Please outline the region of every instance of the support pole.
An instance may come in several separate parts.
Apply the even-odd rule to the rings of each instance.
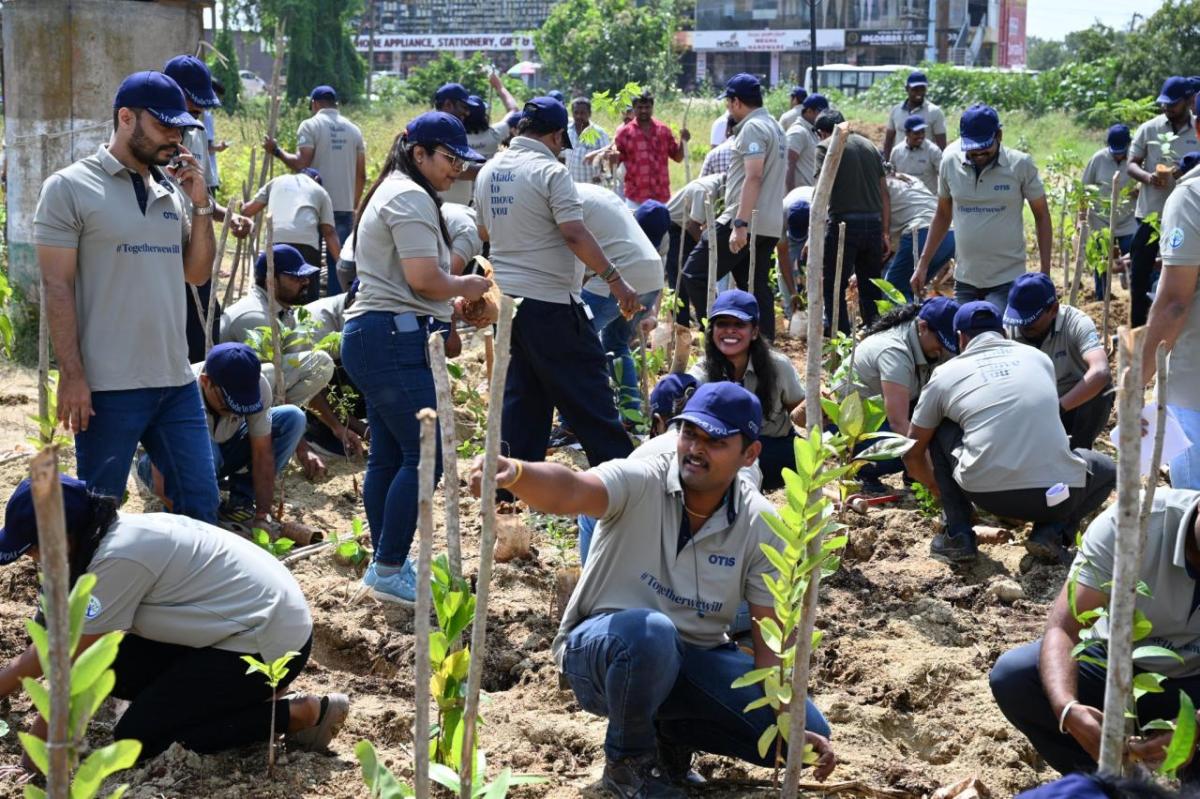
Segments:
[[[1069,285],[1069,299],[1068,304],[1075,307],[1081,284],[1083,267],[1086,262],[1087,241],[1090,235],[1089,222],[1086,218],[1080,221],[1079,234],[1079,239],[1075,255],[1074,276]]]
[[[830,310],[831,316],[831,337],[836,337],[840,330],[840,307],[843,295],[842,286],[843,265],[846,227],[846,222],[840,222],[838,232],[838,244],[836,264],[835,268],[834,295],[833,305]]]
[[[268,212],[265,216],[266,248],[266,290],[268,297],[268,310],[272,347],[272,361],[274,369],[273,405],[283,404],[285,400],[285,389],[286,383],[284,378],[282,353],[283,345],[279,320],[279,308],[275,293],[276,289],[273,248],[274,237],[272,215]]]
[[[49,350],[50,346],[45,285],[43,280],[39,279],[39,311],[38,334],[38,410],[39,418],[46,419],[49,413]],[[47,441],[42,444],[50,443]]]
[[[751,213],[751,218],[749,222],[749,232],[748,245],[750,249],[749,255],[748,286],[747,290],[752,294],[755,294],[756,260],[757,262],[756,251],[757,223],[758,210],[754,209]],[[760,313],[767,313],[769,309],[760,309]]]
[[[418,482],[419,499],[418,510],[419,547],[414,631],[415,643],[415,675],[414,784],[416,797],[429,798],[430,679],[431,675],[430,648],[431,578],[432,540],[434,532],[433,503],[437,450],[436,430],[437,414],[433,409],[423,408],[416,415],[420,423],[420,454]]]
[[[708,193],[705,198],[706,232],[709,244],[708,253],[708,264],[707,287],[706,314],[711,313],[711,309],[716,297],[717,291],[716,285],[717,281],[718,248],[715,216],[714,211],[712,194]]]
[[[212,327],[216,311],[220,272],[232,217],[240,211],[241,204],[235,200],[227,209],[222,225],[210,275],[209,288],[209,300],[207,309],[201,316],[201,320],[204,326],[205,336],[205,353],[206,357],[214,345]]]
[[[279,105],[279,92],[284,52],[284,37],[285,25],[282,18],[277,21],[274,42],[274,58],[270,94],[267,136],[274,139],[277,132]],[[264,154],[263,162],[261,166],[257,188],[261,188],[266,182],[269,167],[274,160],[270,154]]]
[[[443,466],[443,477],[445,496],[445,515],[447,550],[451,573],[457,577],[462,577],[460,526],[460,493],[457,458],[457,446],[454,407],[443,339],[440,333],[434,333],[429,336],[428,347],[437,400],[437,414],[440,420]]]

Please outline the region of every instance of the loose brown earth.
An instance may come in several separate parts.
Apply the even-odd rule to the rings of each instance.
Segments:
[[[1038,637],[1048,604],[1064,581],[1065,568],[1029,563],[1019,542],[984,546],[977,566],[959,574],[927,557],[930,527],[907,494],[901,505],[850,518],[850,542],[842,569],[822,586],[819,624],[826,636],[816,655],[812,692],[831,723],[840,761],[834,781],[861,780],[867,787],[900,789],[917,798],[974,773],[1000,798],[1055,776],[997,710],[986,684],[989,668],[1004,650]],[[312,662],[294,685],[299,691],[345,691],[352,697],[352,717],[328,756],[286,753],[274,781],[265,779],[265,746],[205,758],[176,749],[125,775],[132,798],[357,797],[365,795],[352,747],[369,738],[400,776],[410,777],[413,700],[412,614],[368,599],[350,604],[358,576],[323,553],[293,567],[314,609],[315,639]],[[482,742],[494,775],[503,766],[548,777],[547,785],[524,789],[521,795],[559,797],[597,794],[605,721],[582,712],[569,691],[561,690],[548,647],[555,630],[549,616],[554,580],[554,549],[542,533],[534,533],[534,559],[497,565],[490,612]],[[313,485],[290,466],[284,482],[288,516],[322,530],[345,532],[363,512],[354,479],[362,467],[342,462],[332,467],[330,477]],[[36,375],[26,369],[0,368],[0,458],[19,449],[34,427],[27,417],[36,413]],[[0,658],[12,657],[26,644],[22,620],[31,614],[36,590],[34,567],[25,561],[0,574]],[[707,755],[698,766],[715,783],[700,795],[721,797],[766,795],[770,772]],[[477,569],[478,502],[468,497],[461,504],[467,573]],[[21,729],[31,721],[30,703],[23,694],[0,703],[0,717]],[[24,457],[0,464],[0,496],[6,496],[27,471]],[[0,766],[17,762],[20,750],[14,731],[0,740]],[[114,711],[107,705],[94,725],[94,741],[104,741],[112,727]],[[1015,583],[1023,597],[1005,604],[992,587],[1001,582]],[[803,344],[785,340],[779,344],[803,371]],[[477,352],[465,355],[467,369],[483,371]],[[128,510],[142,510],[142,500],[132,491]],[[13,786],[0,786],[0,796],[19,796]],[[1117,302],[1113,318],[1124,318],[1124,302]],[[204,702],[204,685],[196,685],[195,701]],[[1085,308],[1099,319],[1099,304]],[[841,796],[869,796],[857,789]]]

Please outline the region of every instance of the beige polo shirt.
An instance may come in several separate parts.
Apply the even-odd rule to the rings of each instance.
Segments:
[[[664,284],[663,259],[639,225],[632,212],[613,191],[595,184],[577,184],[576,188],[582,201],[585,223],[612,264],[616,266],[635,293],[641,295],[661,290]],[[610,296],[609,285],[597,275],[589,271],[583,273],[589,276],[582,287],[593,295]],[[576,269],[585,270],[583,262],[577,262]]]
[[[246,295],[224,310],[220,326],[220,339],[222,343],[248,343],[252,331],[269,325],[269,302],[267,292],[263,287],[253,283]],[[297,327],[295,308],[278,305],[280,326],[293,330]],[[291,353],[311,349],[311,344],[306,344],[284,333],[285,344],[284,353]]]
[[[511,296],[563,304],[578,300],[583,271],[559,230],[560,223],[583,220],[582,201],[566,166],[557,160],[549,148],[533,138],[517,135],[508,148],[484,165],[476,179],[475,204],[480,226],[486,230],[491,244],[490,253],[496,281],[502,292]]]
[[[690,218],[698,222],[703,222],[703,199],[706,193],[712,192],[715,198],[722,195],[722,188],[725,176],[722,172],[694,179],[683,187],[674,193],[667,204],[672,223],[681,227],[685,227]],[[700,217],[691,217],[691,210],[697,195],[700,199]]]
[[[259,412],[248,415],[233,414],[218,415],[204,402],[205,415],[211,440],[219,444],[229,441],[238,431],[243,422],[247,423],[248,434],[252,437],[271,436],[270,410],[273,400],[270,383],[265,376],[260,374],[259,387],[264,407]],[[192,370],[197,379],[205,373],[205,362],[192,364]]]
[[[910,403],[916,400],[923,386],[928,382],[932,368],[920,345],[918,330],[918,320],[914,318],[910,321],[867,337],[859,343],[854,362],[855,382],[863,391],[865,396],[882,396],[882,382],[888,382],[905,386],[909,393]]]
[[[441,212],[451,237],[451,247],[452,253],[461,257],[464,263],[469,263],[474,257],[483,253],[483,243],[480,237],[477,222],[477,215],[474,209],[458,203],[443,202]]]
[[[775,371],[777,398],[771,404],[772,408],[764,408],[764,417],[760,436],[777,438],[790,435],[794,430],[789,408],[793,408],[805,398],[804,388],[797,370],[788,357],[773,348],[770,352],[771,363]],[[751,361],[739,384],[757,396],[757,375]],[[706,359],[702,358],[688,372],[701,384],[708,382],[706,363]]]
[[[145,185],[147,197],[144,214],[140,207],[134,189],[135,176],[101,145],[97,152],[54,173],[43,184],[34,219],[34,243],[77,250],[75,297],[80,353],[90,390],[104,391],[182,386],[194,381],[188,358],[183,254],[190,232],[191,202],[155,167]]]
[[[918,115],[923,117],[927,125],[927,132],[931,135],[947,135],[947,126],[944,113],[940,107],[932,103],[927,99],[923,101],[921,105],[911,108],[908,107],[908,100],[906,99],[891,109],[885,128],[890,131],[895,131],[902,136],[906,119],[911,115]]]
[[[1189,573],[1186,557],[1186,542],[1192,532],[1199,492],[1159,487],[1154,495],[1138,578],[1148,586],[1150,595],[1136,594],[1136,609],[1144,614],[1152,626],[1151,634],[1134,645],[1165,647],[1182,657],[1183,663],[1169,657],[1138,658],[1136,667],[1172,678],[1192,676],[1200,672],[1200,618],[1195,613],[1194,602],[1198,580]],[[1114,502],[1088,526],[1071,570],[1080,583],[1108,595],[1115,567],[1118,520]],[[1093,628],[1100,639],[1109,637],[1109,620],[1101,617]]]
[[[787,132],[796,121],[802,119],[801,114],[803,109],[801,105],[796,105],[783,112],[779,118],[779,122],[781,129]]]
[[[639,608],[663,612],[672,621],[685,643],[711,648],[728,642],[726,632],[743,600],[760,606],[774,603],[762,577],[775,571],[761,550],[761,543],[776,546],[778,541],[762,516],[775,510],[740,473],[726,500],[680,552],[676,553],[680,527],[685,511],[676,455],[666,454],[647,460],[621,459],[609,461],[589,470],[603,482],[608,495],[608,510],[598,521],[583,574],[569,602],[551,649],[561,668],[570,632],[581,622],[594,614]]]
[[[208,134],[206,128],[183,128],[182,132],[182,145],[195,157],[205,176],[206,186],[216,185],[218,181],[213,172],[213,162],[210,156]]]
[[[939,171],[939,198],[952,198],[956,248],[956,280],[980,288],[989,288],[1009,283],[1026,271],[1026,253],[1023,216],[1023,203],[1044,197],[1045,191],[1032,157],[1024,153],[1001,145],[997,158],[978,173],[958,147],[948,148]]]
[[[1123,195],[1125,188],[1131,184],[1132,179],[1128,174],[1129,159],[1127,155],[1119,164],[1106,146],[1093,154],[1085,168],[1081,178],[1084,185],[1099,187],[1099,195],[1090,206],[1089,217],[1090,230],[1096,231],[1110,226],[1106,205],[1111,197],[1113,176],[1119,171],[1122,175],[1120,184],[1122,193],[1118,200],[1114,236],[1132,235],[1138,227],[1134,212],[1135,201]],[[1135,189],[1142,189],[1141,184],[1134,184]]]
[[[1147,172],[1154,173],[1158,164],[1163,163],[1163,149],[1158,143],[1158,135],[1172,133],[1178,137],[1169,146],[1173,164],[1177,165],[1186,153],[1200,149],[1200,140],[1197,136],[1193,119],[1190,114],[1187,123],[1179,130],[1175,130],[1164,114],[1160,114],[1139,126],[1134,136],[1129,152],[1129,159],[1143,158],[1142,167]],[[1173,176],[1168,176],[1166,186],[1162,188],[1140,184],[1135,214],[1138,219],[1143,219],[1151,213],[1162,213],[1167,199],[1177,184]]]
[[[934,430],[944,418],[957,423],[964,431],[954,478],[964,490],[977,493],[1049,487],[1061,482],[1073,488],[1083,487],[1086,479],[1086,463],[1072,451],[1056,410],[1058,401],[1053,365],[1045,353],[1006,339],[998,333],[982,333],[971,340],[963,352],[938,367],[923,390],[913,413],[913,425]]]
[[[274,241],[278,243],[300,243],[319,249],[321,240],[320,225],[335,226],[331,197],[323,186],[304,173],[280,175],[264,184],[252,200],[258,203],[265,203],[272,218]]]
[[[365,154],[365,145],[360,129],[335,108],[324,108],[300,124],[297,136],[297,144],[300,149],[311,148],[314,152],[311,166],[319,172],[322,178],[322,184],[329,194],[335,212],[355,212],[357,199],[354,194],[357,160],[359,154]]]
[[[342,332],[345,322],[345,306],[347,293],[342,293],[320,298],[303,306],[313,330],[311,338],[314,345],[318,343],[329,334]]]
[[[749,114],[738,123],[725,190],[725,207],[717,221],[722,224],[727,224],[737,217],[749,222],[752,209],[738,208],[746,176],[746,160],[763,160],[763,177],[757,201],[758,219],[757,230],[759,235],[777,237],[783,228],[782,201],[785,192],[786,154],[785,138],[778,122],[761,106]]]
[[[793,177],[793,187],[811,186],[815,184],[816,166],[816,152],[818,141],[811,125],[800,116],[789,127],[785,128],[788,153],[787,158],[790,162],[790,155],[795,152],[796,158]]]
[[[1200,175],[1193,175],[1180,182],[1176,190],[1167,200],[1161,223],[1160,250],[1164,269],[1187,267],[1200,267]],[[1167,364],[1167,395],[1169,405],[1200,411],[1200,290],[1196,290],[1183,329],[1169,353]]]
[[[210,647],[239,654],[250,654],[270,662],[293,650],[300,650],[313,633],[309,607],[294,576],[273,556],[247,540],[207,524],[180,515],[156,514],[122,514],[101,542],[87,570],[97,578],[84,623],[84,633],[92,636],[120,630],[154,641],[196,648]]]
[[[915,225],[919,229],[929,227],[937,209],[938,199],[923,183],[916,179],[906,180],[889,175],[886,180],[890,203],[890,234],[892,246],[898,247],[902,235]]]
[[[1050,330],[1038,349],[1051,358],[1054,366],[1058,397],[1062,397],[1076,385],[1088,370],[1084,355],[1089,352],[1103,349],[1103,343],[1093,320],[1082,310],[1060,303],[1058,314]],[[1014,341],[1032,345],[1030,341],[1022,336],[1018,327],[1008,326],[1009,338]]]
[[[710,195],[713,201],[714,211],[714,219],[718,218],[723,210],[724,198],[724,190],[727,174],[723,172],[711,174],[695,180],[688,186],[691,190],[687,204],[687,220],[697,222],[702,226],[706,224],[707,219],[706,210],[706,200]]]
[[[939,171],[943,154],[942,150],[926,137],[918,148],[910,148],[904,139],[894,147],[890,155],[890,160],[897,172],[907,174],[917,178],[933,193],[937,192]]]

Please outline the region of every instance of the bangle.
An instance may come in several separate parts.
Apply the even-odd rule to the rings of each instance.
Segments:
[[[519,481],[523,475],[523,462],[519,459],[514,459],[511,461],[515,464],[516,473],[512,480],[511,480],[505,485],[497,487],[503,490],[508,490],[514,486]]]
[[[193,216],[212,216],[214,213],[214,207],[211,202],[203,206],[193,206],[192,213]]]
[[[1059,724],[1059,732],[1063,734],[1067,734],[1065,727],[1065,721],[1072,707],[1077,704],[1080,704],[1079,700],[1071,700],[1066,705],[1060,715]]]

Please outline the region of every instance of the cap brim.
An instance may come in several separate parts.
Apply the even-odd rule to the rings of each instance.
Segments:
[[[745,312],[734,309],[725,309],[710,313],[710,319],[715,319],[722,316],[730,316],[744,321],[753,322],[757,322],[757,318]]]
[[[1155,102],[1159,104],[1172,104],[1186,98],[1183,97],[1173,99],[1168,96],[1169,95],[1161,94],[1156,98]]]
[[[241,397],[235,397],[225,390],[221,389],[226,404],[230,410],[239,415],[250,415],[258,413],[263,410],[264,404],[260,395],[252,398],[247,396]]]
[[[7,549],[5,530],[0,527],[0,566],[8,565],[16,561],[35,545],[32,541],[19,545],[13,549]]]
[[[928,87],[928,81],[921,81],[919,82],[912,82],[906,84],[907,88]]]
[[[293,273],[285,272],[281,274],[291,274],[296,277],[301,278],[310,278],[320,274],[320,268],[311,264],[306,263]]]
[[[969,139],[965,136],[961,136],[961,148],[964,152],[985,149],[991,146],[996,141],[996,135],[994,134],[986,140]]]
[[[181,128],[187,127],[204,128],[204,124],[189,113],[185,111],[176,113],[166,112],[151,108],[145,109],[161,123],[170,127]]]
[[[740,429],[728,427],[723,421],[710,414],[698,411],[685,411],[672,419],[672,424],[684,421],[690,422],[701,428],[710,436],[714,438],[726,438],[741,433]]]
[[[185,95],[194,103],[202,108],[208,109],[221,107],[221,102],[214,92],[210,92],[208,96],[200,96],[184,88]]]
[[[1110,146],[1108,149],[1112,155],[1124,155],[1128,152],[1129,148],[1128,146],[1120,148],[1114,148]]]
[[[906,132],[921,132],[925,131],[928,127],[928,125],[924,124],[922,125],[910,128],[905,128]]]
[[[448,143],[443,144],[460,158],[478,163],[486,162],[486,157],[470,147],[458,147]]]
[[[1003,315],[1003,323],[1007,325],[1021,327],[1027,326],[1033,323],[1045,312],[1045,308],[1034,311],[1016,309],[1011,303],[1006,306]]]

